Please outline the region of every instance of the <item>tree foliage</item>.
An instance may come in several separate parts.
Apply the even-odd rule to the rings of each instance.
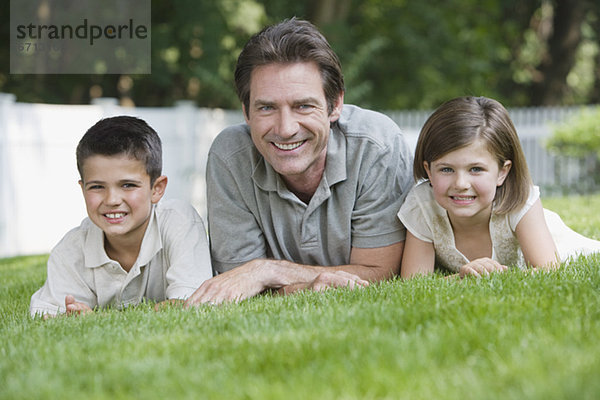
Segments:
[[[94,97],[117,97],[122,103],[144,106],[168,106],[179,100],[194,100],[199,106],[231,108],[240,107],[233,86],[233,72],[237,55],[248,38],[263,26],[293,16],[309,19],[321,29],[341,58],[345,74],[347,101],[378,109],[433,108],[449,98],[462,95],[484,95],[496,98],[509,106],[582,104],[600,102],[600,52],[598,48],[600,33],[600,4],[595,0],[434,0],[428,1],[390,0],[313,0],[287,3],[276,0],[223,0],[216,2],[205,0],[152,0],[152,75],[9,75],[8,70],[8,48],[0,48],[0,57],[6,61],[0,68],[0,91],[15,93],[19,101],[62,103],[87,103]],[[9,43],[8,2],[2,2],[0,9],[4,24],[0,27],[0,37]]]

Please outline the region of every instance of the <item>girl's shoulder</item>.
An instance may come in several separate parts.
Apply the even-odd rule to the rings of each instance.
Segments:
[[[433,194],[433,190],[428,180],[426,181],[422,181],[413,186],[407,196],[405,203],[409,200],[418,202],[429,201],[435,201]]]
[[[427,220],[440,213],[442,209],[435,200],[432,188],[429,183],[429,181],[424,181],[415,185],[408,194],[400,210],[399,215],[411,219],[416,218],[420,219],[424,217]]]

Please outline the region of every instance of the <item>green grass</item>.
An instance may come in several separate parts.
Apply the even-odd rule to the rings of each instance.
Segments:
[[[262,296],[237,304],[188,310],[174,308],[155,313],[149,303],[123,311],[107,310],[80,318],[58,318],[46,322],[28,317],[29,297],[44,282],[46,256],[0,259],[0,399],[56,398],[115,399],[143,398],[276,399],[368,399],[372,398],[407,399],[564,399],[593,399],[600,398],[600,255],[581,259],[560,271],[532,275],[515,270],[483,279],[447,280],[438,275],[405,282],[393,281],[355,291],[334,290],[323,293],[306,293],[285,297]],[[600,221],[592,220],[600,198],[568,199],[544,200],[544,205],[559,212],[568,224],[577,218],[564,211],[572,206],[573,214],[585,214],[582,226],[600,238]]]
[[[565,223],[573,229],[585,236],[591,237],[595,239],[600,240],[600,207],[600,195],[592,195],[590,196],[575,196],[546,198],[542,199],[543,206],[556,212],[562,217]]]

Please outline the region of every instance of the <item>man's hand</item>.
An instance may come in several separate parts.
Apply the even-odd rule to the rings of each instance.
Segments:
[[[481,258],[470,262],[462,266],[459,274],[461,278],[470,275],[477,277],[486,276],[491,272],[501,272],[506,271],[507,267],[490,258]]]
[[[213,304],[219,304],[226,301],[240,301],[256,295],[269,287],[264,282],[266,273],[258,260],[254,260],[205,281],[185,302],[185,307],[193,306],[204,303]]]
[[[288,285],[283,287],[278,290],[278,294],[290,294],[302,290],[324,291],[329,288],[347,287],[351,289],[361,288],[369,285],[369,282],[356,275],[344,271],[338,270],[339,271],[327,272],[320,272],[312,281]]]
[[[68,295],[65,297],[66,315],[81,315],[89,313],[93,311],[89,306],[83,303],[76,301],[72,295]]]
[[[344,271],[339,270],[334,272],[321,272],[311,283],[307,288],[316,291],[322,291],[330,288],[343,287],[347,287],[351,289],[368,286],[369,282],[362,279],[358,276]]]

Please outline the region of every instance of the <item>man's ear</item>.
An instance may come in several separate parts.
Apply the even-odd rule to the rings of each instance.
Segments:
[[[332,111],[329,115],[329,119],[330,123],[332,123],[338,120],[341,114],[341,113],[343,106],[344,96],[344,92],[342,91],[337,97]]]
[[[242,104],[242,109],[244,118],[247,124],[249,124],[249,114],[248,116],[246,108],[244,104]]]
[[[497,187],[502,186],[502,185],[507,177],[512,165],[512,161],[510,160],[506,160],[503,165],[499,172],[498,180],[497,181]]]
[[[158,177],[155,181],[152,188],[152,193],[151,202],[154,204],[158,203],[158,202],[163,196],[165,192],[168,180],[167,176],[161,175],[163,176]]]

